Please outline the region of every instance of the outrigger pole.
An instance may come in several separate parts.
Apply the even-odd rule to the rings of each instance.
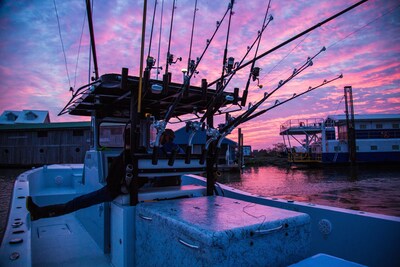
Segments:
[[[96,50],[94,34],[93,23],[92,18],[92,14],[90,0],[86,0],[86,5],[88,20],[89,29],[90,33],[91,46],[92,50],[94,67],[94,71],[95,75],[94,80],[96,80],[99,78],[99,74],[97,60]]]

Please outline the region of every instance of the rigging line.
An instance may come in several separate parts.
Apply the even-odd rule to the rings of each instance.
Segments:
[[[269,74],[280,64],[297,48],[311,33],[311,32],[307,34],[294,48],[290,50],[288,54],[284,57],[270,70],[261,78],[264,78]]]
[[[69,84],[69,87],[71,87],[70,75],[69,74],[67,60],[64,45],[61,32],[61,28],[59,18],[56,4],[56,0],[53,0],[56,16],[57,17],[58,29],[61,43],[64,57],[65,65],[65,67]]]
[[[345,96],[342,96],[339,102],[335,111],[335,113],[338,111],[339,107],[343,100],[344,100]]]
[[[161,9],[160,27],[159,32],[159,41],[158,46],[157,63],[157,67],[156,78],[158,81],[158,77],[160,68],[159,64],[160,60],[159,61],[160,57],[161,42],[162,30],[163,14],[164,4],[164,0],[162,0]]]
[[[190,69],[191,54],[192,52],[193,36],[194,32],[195,22],[197,10],[197,0],[195,2],[195,4],[193,17],[192,26],[191,35],[190,44],[188,60],[188,64],[187,71],[191,70]]]
[[[382,14],[376,18],[370,21],[363,26],[359,28],[342,38],[328,46],[328,48],[335,46],[338,43],[343,41],[354,34],[362,30],[366,27],[380,19],[385,16],[391,13],[395,10],[400,7],[400,5],[397,5],[392,9]]]
[[[155,17],[157,6],[157,0],[155,0],[153,15],[152,22],[150,37],[149,45],[148,54],[148,59],[150,56],[151,48],[152,44],[152,40],[153,32],[154,27]]]
[[[76,84],[77,74],[78,64],[80,55],[80,51],[81,47],[83,34],[84,30],[84,26],[86,21],[86,15],[84,15],[84,19],[83,21],[81,33],[79,45],[78,49],[78,53],[75,67],[75,73],[73,88],[75,88]]]
[[[265,78],[270,72],[281,63],[303,42],[311,33],[311,32],[307,34],[293,49],[283,58],[267,73],[261,78],[259,79],[261,80]],[[281,73],[277,74],[275,78],[273,78],[266,83],[272,83],[272,82],[278,79],[278,77],[285,74],[290,71],[292,70],[290,69],[286,69],[288,70],[283,70]]]

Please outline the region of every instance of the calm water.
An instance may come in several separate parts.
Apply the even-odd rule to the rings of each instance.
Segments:
[[[400,216],[400,166],[386,165],[367,166],[369,165],[351,168],[347,166],[335,167],[313,168],[283,168],[271,166],[253,167],[245,168],[241,174],[237,173],[225,173],[220,177],[219,182],[252,193],[263,196],[280,198],[313,203],[390,215]]]

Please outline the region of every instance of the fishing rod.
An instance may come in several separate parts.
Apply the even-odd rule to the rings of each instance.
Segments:
[[[154,145],[153,149],[152,164],[155,165],[157,164],[157,160],[158,154],[159,144],[161,136],[164,131],[167,124],[171,118],[186,89],[187,91],[189,88],[190,80],[194,74],[197,68],[208,49],[220,27],[231,7],[230,5],[229,5],[221,20],[217,24],[216,28],[213,33],[210,39],[207,39],[206,46],[203,51],[199,58],[197,59],[196,64],[192,73],[187,73],[184,77],[184,82],[180,90],[178,95],[175,99],[173,103],[170,105],[164,118],[165,120],[155,121],[153,125],[157,131],[156,139]]]
[[[94,67],[94,71],[95,75],[94,80],[96,80],[99,78],[99,74],[97,60],[96,50],[93,25],[92,17],[92,13],[91,9],[90,0],[86,0],[86,5],[88,20],[89,29],[90,33],[91,46],[92,50]]]
[[[312,87],[311,86],[305,91],[299,94],[294,94],[291,98],[287,99],[284,101],[280,102],[277,100],[274,105],[266,109],[260,111],[252,115],[245,118],[244,118],[230,127],[229,131],[222,133],[224,134],[219,134],[218,132],[214,132],[214,139],[216,138],[217,145],[216,146],[216,156],[218,153],[218,151],[224,138],[235,128],[239,126],[239,125],[257,117],[265,113],[270,110],[290,101],[321,87],[343,77],[342,73],[340,75],[330,80],[325,80],[320,84],[316,86]]]
[[[230,9],[228,21],[227,31],[225,45],[223,58],[222,67],[221,80],[220,78],[221,83],[218,85],[222,86],[222,81],[223,81],[222,77],[224,76],[226,69],[228,74],[231,73],[234,63],[234,58],[232,61],[231,59],[228,65],[227,59],[228,47],[230,32],[232,16],[233,16],[233,10],[234,0],[231,0],[229,6],[230,4]],[[227,68],[229,67],[231,63],[232,67]]]
[[[190,163],[191,152],[192,148],[192,142],[193,138],[198,130],[200,130],[200,123],[194,122],[189,122],[187,123],[186,124],[186,129],[187,133],[190,129],[191,133],[188,139],[188,143],[186,147],[185,159],[185,163],[188,164]],[[195,60],[192,60],[191,57],[192,48],[194,31],[196,15],[198,9],[197,8],[197,0],[196,0],[193,15],[191,34],[188,59],[187,67],[187,71],[190,75],[191,74],[199,73],[195,71],[195,64],[196,66]],[[188,95],[189,88],[185,88],[186,95],[187,93]],[[186,86],[189,87],[189,84]]]
[[[254,46],[261,38],[262,34],[273,19],[271,15],[267,23],[263,23],[263,25],[257,36],[257,37],[253,42],[248,48],[245,54],[242,58],[240,62],[236,64],[236,68],[233,70],[232,75],[230,75],[228,79],[223,85],[223,86],[218,87],[217,85],[216,95],[213,100],[213,101],[208,104],[206,110],[205,114],[203,116],[200,120],[202,124],[210,114],[214,114],[219,108],[220,107],[216,106],[218,103],[222,102],[222,98],[224,89],[226,88],[236,72],[236,71],[241,65],[244,61]],[[243,94],[240,102],[245,103],[247,96],[247,94]],[[211,83],[207,86],[210,87]],[[267,12],[266,15],[267,17]]]
[[[168,91],[169,84],[171,80],[171,73],[168,72],[169,66],[170,65],[174,64],[178,61],[181,61],[182,59],[181,57],[177,58],[174,62],[174,55],[170,52],[172,36],[173,28],[174,17],[176,6],[176,0],[173,1],[173,2],[171,19],[169,36],[167,53],[166,62],[165,73],[163,76],[163,91],[165,95]]]
[[[157,0],[155,0],[153,12],[152,25],[151,27],[150,38],[148,52],[148,54],[146,62],[147,66],[146,65],[146,70],[150,70],[154,67],[155,63],[155,59],[154,58],[150,56],[152,43],[153,30],[154,28],[155,16],[157,8]]]
[[[248,117],[263,103],[273,94],[291,80],[297,76],[302,72],[309,67],[313,65],[313,59],[317,57],[318,55],[327,49],[324,46],[319,52],[312,57],[308,57],[305,63],[298,68],[295,68],[290,76],[284,80],[281,80],[276,88],[270,93],[265,93],[263,98],[253,105],[246,111],[236,118],[231,117],[227,116],[227,120],[225,125],[220,125],[219,129],[211,129],[206,133],[210,135],[210,137],[207,141],[205,147],[202,152],[200,163],[204,162],[209,146],[215,141],[217,141],[217,145],[215,149],[215,154],[217,157],[222,140],[236,127],[245,119]]]
[[[190,73],[194,73],[195,61],[191,59],[192,46],[193,42],[193,38],[195,25],[196,15],[198,9],[197,8],[197,3],[198,1],[196,0],[194,10],[192,23],[191,36],[189,50],[188,60],[187,67],[187,71]]]
[[[294,36],[285,41],[269,50],[263,53],[251,60],[238,67],[237,66],[236,72],[251,64],[252,64],[253,61],[256,61],[264,57],[282,47],[292,42],[302,36],[318,28],[336,18],[344,14],[362,4],[368,1],[369,0],[361,0],[353,5],[341,11],[322,21]],[[222,77],[216,80],[211,83],[209,83],[209,86],[215,84],[221,80],[225,79],[228,75],[227,74]]]
[[[163,16],[164,4],[164,0],[162,0],[161,9],[160,24],[159,35],[158,52],[157,59],[160,59],[161,40],[162,32],[162,26]],[[159,64],[160,60],[157,60],[157,65],[156,69],[157,69],[156,79],[158,80],[158,76],[160,72],[159,70],[162,69],[162,66],[159,66]]]
[[[278,90],[309,67],[313,66],[313,59],[314,59],[320,54],[325,51],[327,50],[324,46],[321,50],[312,57],[308,57],[305,63],[302,64],[299,68],[295,68],[290,76],[284,80],[279,81],[279,82],[276,88],[269,93],[265,93],[264,97],[255,104],[251,106],[248,110],[243,113],[238,117],[234,119],[226,125],[220,130],[220,133],[225,132],[231,132],[230,128],[232,127],[236,127],[242,121],[248,117],[263,103],[270,97]]]
[[[259,67],[255,68],[255,63],[256,61],[254,60],[251,65],[248,80],[247,80],[245,89],[243,92],[241,103],[241,106],[245,106],[247,98],[249,86],[250,86],[250,79],[254,80],[252,81],[258,80],[258,84],[259,86],[259,81],[258,79],[259,75],[260,69]],[[262,32],[259,32],[260,37],[258,40],[257,46],[255,52],[254,57],[253,59],[257,57],[258,52],[261,41],[261,38]],[[266,13],[264,18],[263,25],[265,24],[270,7],[271,1],[272,0],[269,0],[269,1]],[[274,18],[271,15],[270,20]]]
[[[273,106],[260,111],[244,119],[241,123],[244,123],[263,114],[268,111],[281,105],[294,99],[312,91],[319,88],[336,80],[339,79],[343,78],[343,74],[341,74],[336,77],[330,80],[325,80],[320,84],[316,86],[312,87],[311,86],[305,91],[299,94],[294,94],[292,97],[281,102],[278,100],[276,100]]]

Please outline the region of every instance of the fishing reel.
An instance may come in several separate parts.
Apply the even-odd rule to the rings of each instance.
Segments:
[[[235,71],[239,64],[238,62],[235,62],[235,58],[234,57],[230,57],[227,60],[226,64],[225,62],[225,68],[228,74],[230,74],[234,72]]]
[[[156,59],[154,57],[148,56],[146,60],[146,68],[149,70],[153,68],[156,62]]]
[[[257,85],[260,89],[264,86],[263,85],[259,83],[259,77],[261,68],[257,67],[254,67],[252,70],[251,74],[252,80],[253,81],[257,81]]]
[[[188,73],[190,75],[194,74],[194,76],[200,72],[196,70],[196,61],[194,60],[190,60],[189,64]],[[197,63],[198,63],[200,59],[198,57],[197,59]]]
[[[182,61],[182,57],[178,57],[174,62],[174,55],[169,53],[167,58],[168,60],[168,64],[171,65],[177,63],[178,61]]]
[[[202,129],[202,123],[201,123],[197,121],[188,121],[187,123],[186,121],[185,131],[188,132],[192,131],[196,132]]]

